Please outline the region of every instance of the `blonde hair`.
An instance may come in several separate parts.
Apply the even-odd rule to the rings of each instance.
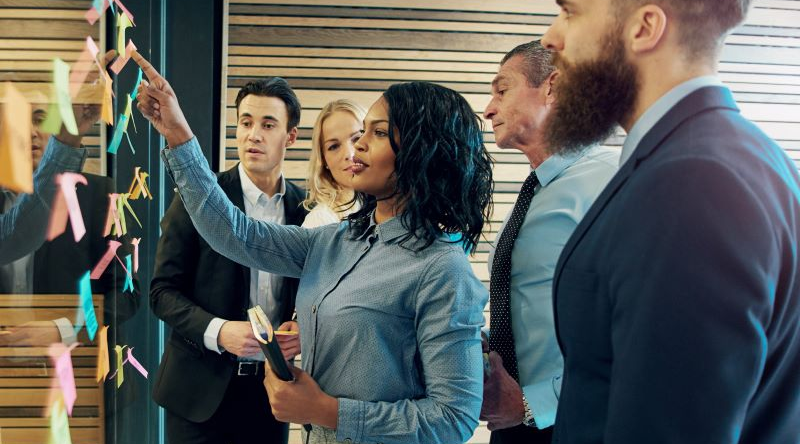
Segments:
[[[306,182],[307,196],[303,203],[304,208],[310,210],[317,205],[322,204],[337,212],[346,204],[352,200],[353,191],[338,184],[326,167],[322,150],[323,139],[322,128],[324,121],[335,112],[341,111],[350,112],[359,123],[363,122],[366,112],[363,107],[350,100],[340,99],[328,103],[322,109],[317,118],[312,132],[311,151],[309,159],[308,170]]]

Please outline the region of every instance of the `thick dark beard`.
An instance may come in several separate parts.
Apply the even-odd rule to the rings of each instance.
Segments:
[[[610,33],[606,38],[607,57],[579,64],[570,64],[554,53],[553,64],[561,70],[555,84],[557,101],[545,124],[545,130],[549,153],[566,155],[576,153],[604,140],[613,135],[618,123],[623,121],[631,114],[637,96],[638,84],[638,73],[635,67],[626,60],[624,46],[617,33]]]

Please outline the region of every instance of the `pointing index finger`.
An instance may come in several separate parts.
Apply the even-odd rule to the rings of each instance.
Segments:
[[[147,79],[151,81],[151,82],[157,79],[161,79],[161,77],[157,70],[142,56],[138,52],[137,50],[133,50],[131,56],[132,59],[139,65]]]

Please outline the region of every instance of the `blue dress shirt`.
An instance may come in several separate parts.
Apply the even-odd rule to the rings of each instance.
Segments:
[[[512,252],[510,308],[520,382],[524,396],[533,414],[538,429],[546,428],[554,425],[563,369],[563,359],[556,339],[553,315],[552,284],[554,272],[560,253],[573,231],[617,169],[619,153],[616,149],[593,147],[580,154],[568,156],[551,155],[535,169],[539,182]],[[494,257],[494,249],[491,250],[488,264],[490,272]],[[498,240],[508,220],[510,212],[496,237]]]
[[[482,401],[482,366],[480,332],[488,292],[474,275],[460,245],[448,242],[446,236],[420,252],[412,251],[420,242],[401,247],[399,240],[407,233],[398,217],[356,233],[347,222],[308,229],[253,220],[233,206],[219,187],[195,139],[163,152],[164,160],[198,232],[219,253],[246,266],[300,279],[296,302],[304,367],[326,393],[339,399],[336,439],[355,442],[410,443],[464,443],[476,428]]]

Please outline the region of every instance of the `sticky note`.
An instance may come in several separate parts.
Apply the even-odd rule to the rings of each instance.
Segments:
[[[127,193],[121,193],[118,197],[118,211],[121,216],[121,222],[123,229],[123,234],[127,232],[126,225],[126,221],[125,214],[123,208],[128,210],[128,213],[130,213],[140,228],[142,227],[141,223],[130,205],[128,198],[131,196]]]
[[[132,348],[129,347],[127,350],[127,362],[134,366],[135,369],[138,370],[146,379],[148,376],[148,372],[139,362],[133,355]]]
[[[118,119],[112,139],[111,143],[108,145],[107,152],[112,154],[116,154],[127,126],[127,117],[124,115],[120,115]]]
[[[48,352],[54,363],[56,374],[63,396],[64,403],[69,414],[71,416],[74,404],[77,398],[77,394],[70,352],[79,344],[75,342],[72,346],[68,347],[61,343],[53,343],[49,348]]]
[[[122,244],[120,242],[113,240],[108,240],[108,247],[102,258],[98,262],[95,266],[90,275],[90,278],[94,280],[99,279],[110,263],[116,256],[116,252]]]
[[[141,238],[134,238],[130,241],[134,248],[133,259],[133,270],[134,272],[138,272],[139,260],[138,261],[139,251],[139,244],[141,240]]]
[[[121,54],[125,45],[125,35],[127,28],[134,26],[131,21],[126,14],[120,13],[117,17],[116,28],[117,26],[117,47],[116,45],[117,52]]]
[[[108,326],[104,326],[99,330],[98,337],[98,350],[96,374],[96,381],[99,382],[107,377],[110,370],[110,366],[108,346]]]
[[[4,82],[4,89],[5,104],[0,105],[2,109],[0,116],[0,186],[14,191],[26,193],[33,193],[33,175],[31,137],[32,121],[31,123],[32,108],[21,93],[9,82]]]
[[[113,81],[108,73],[103,69],[101,70],[103,81],[103,86],[104,88],[101,111],[101,118],[106,124],[111,125],[113,124],[113,103],[112,98],[113,94],[112,85]]]
[[[86,230],[76,193],[76,185],[79,183],[87,186],[87,179],[83,176],[77,173],[68,172],[57,175],[55,181],[58,186],[52,207],[50,221],[47,236],[48,241],[54,239],[63,233],[66,228],[67,214],[71,224],[75,241],[78,242],[85,235]]]
[[[139,85],[140,85],[143,77],[143,72],[141,68],[138,68],[138,71],[137,78],[132,89],[130,96],[133,98],[135,98],[137,94]]]
[[[119,8],[126,16],[131,23],[134,23],[134,17],[130,12],[123,4],[121,0],[114,0],[114,2]]]
[[[74,135],[78,134],[77,126],[73,112],[69,86],[69,74],[70,70],[69,65],[59,58],[53,59],[53,84],[55,88],[55,103],[57,103],[60,117],[64,126],[70,134]],[[52,133],[58,133],[57,130]],[[48,119],[51,117],[48,114]]]
[[[125,268],[126,272],[126,277],[123,289],[123,292],[130,290],[132,293],[134,289],[132,278],[132,272],[133,270],[131,262],[131,254],[127,255],[125,260],[126,266]]]
[[[109,206],[107,214],[106,222],[103,234],[103,238],[107,236],[112,233],[112,225],[116,233],[121,233],[121,224],[117,210],[116,201],[117,203],[118,193],[109,193]]]
[[[63,401],[60,397],[51,405],[50,412],[50,434],[48,444],[72,444],[71,439],[67,414]]]
[[[110,69],[117,74],[122,70],[127,63],[130,58],[133,51],[137,49],[135,45],[132,40],[129,40],[127,45],[123,54],[120,48],[120,55],[111,66]]]
[[[87,37],[85,46],[78,59],[73,65],[69,77],[70,97],[75,101],[79,91],[85,81],[87,76],[94,68],[97,64],[96,55],[99,50],[94,43],[91,37]]]
[[[87,21],[90,25],[94,25],[104,12],[109,6],[108,0],[93,0],[93,6],[89,8],[86,12],[84,16]]]
[[[98,325],[93,305],[91,287],[90,274],[88,271],[79,279],[79,286],[80,302],[83,309],[84,315],[86,322],[86,327],[89,337],[89,339],[93,341],[98,328]]]
[[[151,194],[146,181],[148,173],[140,171],[141,167],[135,167],[134,177],[128,191],[131,200],[136,200],[141,195],[152,200],[153,198],[152,194]]]
[[[116,378],[116,387],[119,388],[124,381],[124,372],[123,365],[124,367],[123,357],[123,350],[122,352],[123,347],[119,345],[115,345],[116,357],[116,370],[115,374]]]

